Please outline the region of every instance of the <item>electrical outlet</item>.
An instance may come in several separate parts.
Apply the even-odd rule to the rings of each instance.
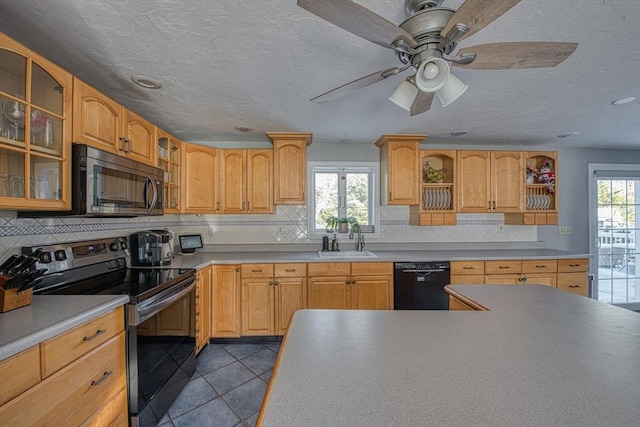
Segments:
[[[572,235],[573,233],[573,226],[559,226],[558,229],[558,233],[561,235]]]

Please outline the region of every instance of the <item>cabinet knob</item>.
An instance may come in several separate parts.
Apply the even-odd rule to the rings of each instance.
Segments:
[[[274,283],[275,286],[278,286],[279,284],[278,280],[277,282],[276,280]]]

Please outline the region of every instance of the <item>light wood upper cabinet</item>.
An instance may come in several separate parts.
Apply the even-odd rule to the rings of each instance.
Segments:
[[[457,189],[456,180],[456,151],[450,150],[420,150],[420,204],[410,206],[410,225],[456,225],[457,221],[456,212],[456,193]]]
[[[522,152],[482,151],[458,151],[457,155],[458,197],[458,212],[522,212],[523,206],[523,156]]]
[[[157,144],[157,167],[161,168],[165,174],[163,199],[164,201],[164,213],[180,213],[181,199],[181,177],[183,172],[181,167],[182,157],[182,142],[161,129],[156,128]]]
[[[72,76],[61,68],[0,32],[0,108],[2,112],[0,123],[0,206],[5,209],[52,210],[70,209],[70,165],[72,130]]]
[[[420,204],[419,192],[421,177],[419,162],[420,158],[419,151],[419,143],[425,139],[426,135],[383,135],[375,144],[380,148],[381,186],[381,204],[398,205],[416,205]]]
[[[195,144],[183,143],[182,156],[182,168],[184,172],[182,175],[182,189],[183,193],[182,202],[182,213],[215,213],[218,209],[217,181],[218,167],[218,149]]]
[[[74,94],[73,99],[74,106],[73,123],[73,141],[82,143],[111,152],[120,151],[122,133],[123,107],[113,100],[74,76],[73,83]]]
[[[151,165],[156,165],[156,134],[155,125],[133,112],[125,108],[113,100],[77,78],[74,78],[74,101],[73,138],[74,142],[80,142]]]
[[[273,183],[273,155],[272,150],[262,149],[242,149],[238,150],[232,149],[220,149],[220,184],[219,188],[220,200],[220,214],[273,213],[272,193]]]
[[[212,326],[211,333],[213,338],[224,337],[239,337],[241,334],[241,282],[240,265],[214,265],[212,268],[212,293],[211,297],[212,305]]]
[[[155,154],[156,146],[156,140],[155,125],[145,119],[137,114],[127,109],[124,109],[124,150],[124,154],[129,157],[138,161],[152,165],[156,164]]]
[[[306,194],[307,178],[307,146],[311,144],[312,133],[297,133],[269,132],[267,134],[273,143],[274,159],[274,173],[273,177],[274,187],[274,204],[305,204],[307,200]]]

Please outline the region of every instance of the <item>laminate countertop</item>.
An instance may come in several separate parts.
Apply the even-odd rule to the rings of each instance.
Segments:
[[[122,295],[90,295],[86,296],[78,295],[35,295],[30,305],[4,313],[0,313],[0,361],[10,357],[24,350],[109,312],[129,301],[129,297]]]
[[[498,426],[638,426],[640,412],[640,314],[544,286],[465,286],[455,285],[448,288],[487,308],[491,311],[400,311],[302,310],[295,314],[282,346],[257,425],[270,426]]]
[[[325,257],[320,256],[318,251],[285,251],[225,252],[203,252],[177,255],[171,263],[171,267],[182,268],[202,268],[212,264],[272,263],[307,262],[414,262],[439,261],[474,260],[507,260],[552,259],[591,258],[590,254],[577,253],[548,249],[516,249],[430,250],[384,250],[372,249],[368,252],[372,256],[363,256],[343,247],[343,256],[334,257],[330,254]]]

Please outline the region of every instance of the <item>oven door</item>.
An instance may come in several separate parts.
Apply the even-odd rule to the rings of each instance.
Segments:
[[[192,376],[196,369],[195,352],[195,283],[192,277],[185,281],[155,296],[153,300],[129,305],[127,327],[128,338],[129,390],[129,407],[132,426],[156,426],[169,407]]]
[[[132,169],[119,164],[88,157],[86,167],[87,181],[86,195],[87,215],[160,215],[164,212],[162,208],[163,184],[162,177],[158,176],[155,168]]]

